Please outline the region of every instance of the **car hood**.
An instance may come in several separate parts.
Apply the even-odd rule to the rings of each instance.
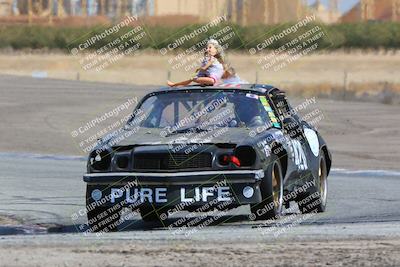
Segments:
[[[177,133],[164,135],[168,132],[163,129],[145,128],[140,128],[133,131],[125,130],[118,135],[115,135],[107,138],[103,138],[103,143],[112,146],[146,145],[178,144],[183,143],[230,143],[239,144],[250,138],[249,134],[252,130],[248,128],[214,128],[211,132],[188,133]]]

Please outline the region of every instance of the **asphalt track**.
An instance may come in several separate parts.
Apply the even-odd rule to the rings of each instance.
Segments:
[[[0,75],[2,132],[0,159],[0,215],[10,215],[17,222],[10,226],[0,226],[0,235],[56,232],[61,233],[74,233],[81,231],[78,226],[86,221],[86,216],[74,216],[84,207],[85,187],[82,178],[85,168],[85,157],[62,156],[62,153],[83,155],[71,138],[70,131],[99,115],[126,101],[127,97],[140,96],[151,90],[151,86],[138,86],[43,79]],[[299,226],[315,227],[316,233],[324,233],[323,226],[371,224],[386,224],[385,233],[400,234],[400,228],[393,228],[387,225],[400,223],[400,173],[395,171],[350,171],[334,169],[329,178],[328,208],[326,213],[318,214],[300,222]],[[366,106],[358,103],[344,104],[340,102],[332,104],[328,101],[318,100],[320,107],[332,116],[322,122],[321,129],[329,129],[323,136],[328,136],[328,143],[331,147],[335,163],[347,166],[346,162],[351,161],[353,166],[385,167],[384,161],[392,162],[388,167],[396,166],[393,154],[398,148],[397,130],[393,129],[387,140],[372,138],[364,133],[377,131],[369,128],[371,124],[369,119],[364,121],[362,117],[352,117],[358,108],[363,113]],[[248,221],[248,207],[243,207],[232,211],[218,221],[218,226],[212,226],[205,231],[231,231],[233,226],[238,231],[248,231],[249,236],[258,234],[251,230],[261,223]],[[137,216],[120,227],[126,232],[157,229],[160,234],[160,225],[145,224]],[[379,120],[386,129],[398,112],[397,107],[374,104],[378,114],[395,114],[386,121]],[[360,134],[357,138],[347,135],[342,135],[348,127],[341,123],[345,114],[347,122],[351,122],[352,130]],[[370,154],[372,141],[381,145],[372,147],[381,160],[377,162]],[[371,226],[357,229],[357,234],[373,232]],[[186,214],[177,214],[176,218],[172,218],[167,222],[172,223]],[[54,156],[47,156],[42,154],[53,154],[53,150],[61,154]],[[340,154],[348,148],[352,153]],[[367,150],[368,158],[360,148]],[[10,150],[17,153],[1,153]],[[346,155],[362,155],[361,158]],[[28,154],[38,150],[38,154]],[[386,140],[393,145],[388,146]],[[335,107],[340,104],[340,108]],[[299,231],[289,231],[295,233]]]
[[[170,229],[159,224],[144,223],[137,214],[119,226],[120,232],[101,235],[84,234],[86,217],[77,215],[85,206],[85,185],[82,180],[86,162],[84,156],[61,156],[65,154],[84,155],[69,133],[86,122],[126,101],[127,97],[140,96],[149,91],[150,87],[51,80],[41,80],[23,77],[0,75],[0,117],[1,125],[0,154],[0,266],[123,266],[127,265],[146,266],[180,266],[184,265],[199,266],[209,265],[254,266],[276,265],[281,266],[358,266],[400,266],[400,257],[396,256],[400,248],[400,172],[396,171],[399,146],[397,118],[399,113],[399,107],[377,104],[318,100],[318,108],[324,111],[327,118],[321,122],[321,129],[333,153],[335,168],[329,177],[328,208],[325,213],[304,217],[295,210],[287,213],[279,220],[273,223],[249,221],[249,207],[242,207],[231,211],[206,227],[195,225],[188,230]],[[166,221],[167,227],[186,217],[188,213],[179,213]],[[376,168],[390,171],[362,170]],[[339,165],[353,170],[337,169]]]
[[[0,183],[2,187],[0,195],[0,213],[13,216],[21,223],[13,226],[0,227],[0,234],[25,234],[55,232],[60,233],[77,233],[86,230],[78,227],[86,221],[86,216],[79,216],[79,210],[84,209],[85,193],[85,185],[81,178],[85,170],[85,160],[80,157],[48,156],[28,154],[21,154],[1,153],[0,158]],[[314,215],[290,226],[290,229],[308,226],[312,226],[312,231],[316,234],[324,234],[327,227],[334,227],[338,225],[348,225],[358,230],[347,234],[379,234],[376,230],[379,225],[385,224],[384,233],[390,235],[400,235],[400,221],[400,172],[348,171],[334,169],[329,178],[328,207],[326,213]],[[272,226],[248,220],[248,207],[241,207],[230,212],[222,217],[213,225],[208,227],[207,232],[222,232],[235,230],[238,240],[241,232],[251,236],[253,231],[255,236],[257,232],[254,228]],[[139,216],[134,216],[119,227],[123,232],[149,230],[158,230],[151,237],[155,238],[173,232],[160,225],[142,222]],[[302,217],[294,211],[282,218],[281,226],[289,225],[292,220],[284,220],[292,215]],[[180,213],[166,221],[171,224],[183,217],[186,213]],[[369,226],[364,228],[354,227],[356,224]]]

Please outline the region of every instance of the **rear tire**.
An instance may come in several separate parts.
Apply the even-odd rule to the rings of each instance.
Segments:
[[[303,194],[301,198],[297,201],[299,208],[302,213],[323,212],[326,210],[328,185],[327,178],[327,166],[324,152],[321,149],[319,157],[319,164],[318,177],[314,179],[315,185],[309,188],[305,194]]]
[[[262,220],[277,219],[281,215],[283,203],[283,177],[282,168],[279,159],[276,155],[271,155],[272,160],[266,172],[265,176],[260,183],[260,187],[262,199],[261,203],[251,205],[252,219],[258,220]]]

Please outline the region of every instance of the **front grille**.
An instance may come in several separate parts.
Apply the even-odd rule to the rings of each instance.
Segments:
[[[134,169],[145,169],[168,170],[183,169],[206,168],[210,168],[212,165],[212,156],[210,153],[186,154],[176,154],[165,153],[161,154],[138,154],[134,156]]]

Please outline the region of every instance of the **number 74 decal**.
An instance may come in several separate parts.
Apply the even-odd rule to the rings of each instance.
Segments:
[[[307,160],[305,153],[301,144],[298,140],[289,140],[289,148],[290,152],[289,155],[290,157],[295,163],[300,170],[304,170],[308,169]]]

